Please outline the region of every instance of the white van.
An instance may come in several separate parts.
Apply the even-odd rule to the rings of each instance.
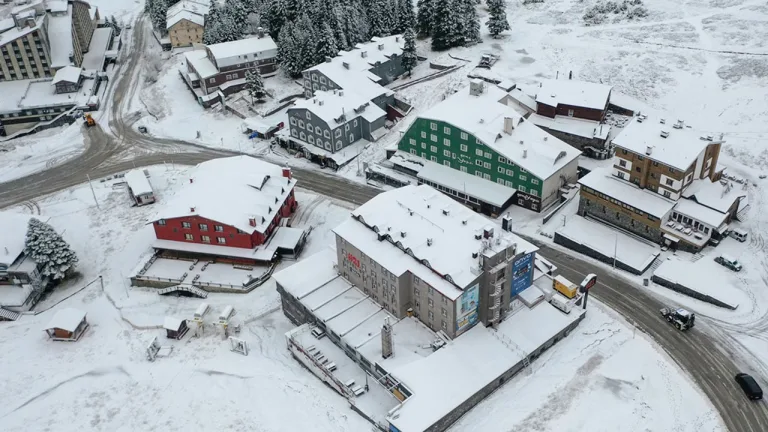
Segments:
[[[748,233],[744,231],[739,229],[734,229],[732,230],[731,230],[729,236],[741,242],[746,242]]]

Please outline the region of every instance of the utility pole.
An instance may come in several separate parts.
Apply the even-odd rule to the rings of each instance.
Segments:
[[[617,252],[618,238],[618,233],[615,233],[615,245],[614,250],[613,269],[617,268],[616,267]]]
[[[566,215],[562,215],[563,225],[564,228],[566,226],[566,222],[567,218]]]
[[[94,188],[93,188],[89,174],[86,174],[93,196],[95,202],[98,210],[99,209],[100,211],[100,207],[97,199],[95,193]]]

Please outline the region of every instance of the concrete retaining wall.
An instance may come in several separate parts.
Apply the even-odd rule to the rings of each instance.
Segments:
[[[674,282],[669,281],[658,276],[654,275],[650,278],[655,283],[683,294],[714,305],[720,307],[726,308],[734,311],[737,307],[732,306],[712,297],[693,290]]]
[[[614,264],[614,257],[608,257],[599,252],[573,240],[564,236],[559,233],[555,232],[554,239],[555,243],[588,256],[610,265]],[[636,275],[642,275],[656,260],[652,260],[644,269],[637,269],[617,259],[614,265],[618,268]]]

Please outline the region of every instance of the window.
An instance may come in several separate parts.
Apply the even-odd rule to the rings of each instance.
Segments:
[[[313,81],[317,82],[318,80],[318,79],[317,75],[312,75],[312,81]]]
[[[330,142],[326,141],[325,146],[326,150],[332,150],[332,148],[330,144]],[[320,141],[318,145],[320,145],[321,142]]]
[[[421,157],[426,159],[427,157],[426,153],[425,152],[421,152]]]
[[[322,131],[321,131],[320,127],[315,127],[315,133],[319,136],[321,137],[322,135]]]
[[[350,134],[349,136],[349,140],[350,142],[354,142],[355,141],[354,134]]]
[[[353,127],[357,127],[358,123],[358,121],[359,120],[355,119],[353,121]]]
[[[510,187],[514,187],[514,184],[513,183],[509,181],[506,181],[504,182],[505,186]]]
[[[467,140],[468,138],[468,137],[467,133],[463,132],[461,134],[461,139],[463,140]]]
[[[302,140],[306,140],[306,134],[304,132],[300,132],[300,139]]]
[[[451,157],[451,153],[450,150],[445,149],[443,152],[443,155],[447,157]]]
[[[491,180],[489,179],[491,178],[489,174],[483,174],[483,178],[487,180]]]
[[[539,184],[539,180],[535,178],[531,178],[530,181],[530,183],[534,185],[538,185]]]
[[[438,152],[437,151],[437,147],[435,146],[430,146],[430,151],[434,153]]]
[[[664,196],[668,198],[672,197],[670,192],[665,190],[663,193],[663,197]]]
[[[532,189],[529,191],[530,195],[534,196],[538,196],[538,191],[536,189]]]
[[[422,149],[426,149],[426,143],[422,142],[421,143],[421,147]]]
[[[320,76],[319,82],[322,84],[326,84],[326,80],[324,76]]]
[[[182,222],[182,228],[191,229],[191,223],[187,222]]]
[[[349,123],[346,123],[344,128],[346,133],[347,132],[350,130],[350,126]]]
[[[506,158],[505,158],[501,156],[500,157],[499,155],[498,160],[500,163],[505,163],[507,162]]]
[[[482,177],[482,172],[477,170],[476,169],[474,175],[480,177]]]
[[[324,133],[324,137],[326,138],[330,138],[330,134],[329,130],[325,130]]]
[[[428,311],[428,316],[429,320],[433,320],[434,316],[433,312],[432,311]]]
[[[426,132],[422,131],[421,134],[421,138],[424,138],[424,140],[427,136]]]
[[[187,234],[189,233],[185,234],[185,240],[189,241],[193,241],[193,239],[194,239],[192,234]]]
[[[291,135],[295,137],[299,136],[298,135],[298,133],[296,129],[292,129],[291,131]]]
[[[573,109],[569,109],[568,111],[568,115],[569,117],[573,117],[574,115],[574,111]]]
[[[210,78],[209,81],[209,83],[213,84],[214,82],[215,84],[215,78]]]
[[[217,243],[220,244],[226,244],[226,240],[225,237],[217,237]]]
[[[483,151],[480,149],[476,149],[476,154],[477,156],[481,156],[482,158],[483,154]]]
[[[492,159],[492,154],[488,152],[485,152],[484,155],[484,157],[488,159]]]
[[[419,290],[416,288],[414,288],[414,296],[417,297],[419,296]]]
[[[223,232],[224,230],[222,225],[215,225],[214,228],[216,232]]]
[[[666,179],[666,181],[665,182],[667,186],[672,186],[674,183],[675,182],[671,179]]]
[[[206,224],[202,224],[202,222],[199,226],[200,231],[208,231],[208,225]]]
[[[431,156],[430,159],[431,161],[436,162],[437,162],[437,157],[435,156]]]
[[[443,317],[447,317],[447,310],[445,308],[441,308],[441,314]]]
[[[467,172],[467,168],[464,166],[460,166],[460,171],[463,172]]]
[[[621,161],[620,159],[619,166],[624,167],[626,167],[626,161],[622,159]]]
[[[437,142],[438,140],[436,135],[432,134],[430,136],[430,140],[433,142]]]
[[[310,135],[309,137],[308,135],[308,140],[310,144],[314,144],[314,137]],[[321,143],[322,143],[322,141],[318,141]]]
[[[298,121],[299,128],[305,129],[304,128],[305,126],[303,121],[301,120]]]
[[[625,180],[623,179],[627,179],[625,177],[625,173],[622,172],[618,172],[617,174],[617,178],[618,176],[619,178]]]
[[[641,172],[641,168],[639,166],[635,168],[636,172]]]
[[[164,219],[159,219],[157,222],[158,225],[166,225],[166,220]]]
[[[415,149],[410,149],[410,153],[416,155],[417,153]]]
[[[502,185],[504,184],[504,180],[501,178],[497,178],[497,183]]]
[[[337,130],[336,128],[335,134],[334,134],[336,138],[340,138],[341,136],[341,130],[339,127]]]
[[[527,191],[526,187],[521,185],[518,185],[518,190],[520,190],[522,192],[526,193]]]
[[[468,148],[467,145],[463,144],[461,144],[460,147],[460,149],[462,152],[466,152]]]
[[[511,169],[507,169],[505,170],[506,174],[507,175],[513,177],[514,175],[514,171],[510,170]]]
[[[434,305],[434,302],[432,298],[429,298],[428,301],[428,305],[431,309]]]
[[[486,169],[491,169],[491,164],[488,162],[483,162],[483,167]]]
[[[443,330],[447,330],[447,325],[445,320],[442,320],[441,322],[441,326]]]
[[[505,172],[505,169],[502,167],[498,167],[498,172],[502,174],[506,173]]]
[[[416,140],[412,138],[410,139],[409,140],[409,144],[414,145],[416,145]]]
[[[444,134],[450,135],[450,128],[446,127],[444,127]]]
[[[517,177],[522,181],[526,181],[527,180],[527,176],[521,174]]]
[[[437,129],[437,124],[432,122],[431,124],[430,122],[430,128],[431,130],[436,131]]]
[[[451,144],[449,139],[445,138],[444,138],[443,142],[445,146],[446,146],[450,147],[450,143]]]
[[[314,129],[310,123],[307,123],[306,128],[309,133],[315,132],[314,131]]]
[[[451,165],[450,161],[445,161],[442,163],[446,166],[451,167]]]

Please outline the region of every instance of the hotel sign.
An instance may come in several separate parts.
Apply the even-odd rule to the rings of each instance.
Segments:
[[[360,263],[359,259],[350,253],[347,253],[347,258],[354,266],[358,268],[360,267]]]

